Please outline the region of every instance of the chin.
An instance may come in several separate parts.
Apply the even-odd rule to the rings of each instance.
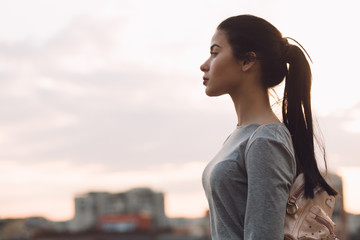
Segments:
[[[210,90],[212,89],[206,88],[205,91],[206,95],[210,97],[214,97],[219,96],[224,94],[214,91]]]

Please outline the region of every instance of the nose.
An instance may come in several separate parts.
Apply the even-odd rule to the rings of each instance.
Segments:
[[[200,70],[204,72],[207,72],[209,70],[208,61],[206,61],[200,66]]]

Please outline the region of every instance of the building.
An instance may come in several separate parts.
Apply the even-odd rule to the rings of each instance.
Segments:
[[[338,191],[338,195],[336,199],[334,210],[332,218],[336,225],[336,234],[339,239],[347,239],[348,228],[347,215],[344,209],[344,208],[343,185],[341,177],[335,174],[329,173],[326,175],[326,179],[331,186],[337,191]]]
[[[109,214],[107,215],[103,215],[99,217],[97,224],[98,229],[104,232],[132,232],[136,231],[141,232],[149,232],[151,229],[151,219],[150,215],[146,214]]]
[[[40,232],[47,230],[53,230],[55,227],[53,223],[42,217],[28,217],[30,218],[10,219],[0,219],[0,240],[7,239],[7,240],[16,239],[33,239],[32,237]]]
[[[360,238],[360,215],[350,214],[348,214],[348,231],[349,237],[346,239],[356,240],[354,239],[359,240]]]
[[[99,221],[101,222],[100,226],[111,226],[105,222],[111,221],[112,226],[118,226],[114,229],[121,229],[129,223],[129,219],[134,217],[140,219],[146,216],[151,220],[150,229],[155,230],[162,229],[168,227],[168,220],[165,214],[164,199],[164,193],[155,192],[148,188],[135,188],[128,191],[119,193],[99,192],[93,192],[77,195],[75,198],[75,216],[70,222],[69,227],[71,231],[82,231],[97,227]],[[131,224],[135,224],[135,219]],[[115,223],[113,219],[117,219]]]

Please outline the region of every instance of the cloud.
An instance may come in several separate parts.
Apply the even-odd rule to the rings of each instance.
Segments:
[[[70,24],[45,42],[19,41],[11,43],[0,42],[0,55],[6,64],[2,66],[0,97],[1,116],[0,123],[1,135],[0,139],[5,150],[0,153],[0,159],[28,162],[49,161],[67,159],[79,163],[104,163],[110,169],[134,169],[151,166],[158,164],[186,162],[197,160],[208,160],[209,156],[203,152],[212,144],[221,143],[226,137],[221,130],[215,130],[215,137],[207,137],[205,141],[202,136],[217,120],[213,117],[220,115],[220,119],[226,119],[230,108],[218,107],[222,105],[223,100],[209,100],[204,96],[200,70],[198,75],[182,72],[181,61],[190,60],[190,51],[187,44],[180,46],[178,40],[166,44],[169,49],[175,44],[176,48],[174,61],[169,61],[163,52],[156,60],[177,66],[170,71],[152,65],[148,66],[146,62],[134,62],[128,54],[135,48],[145,49],[149,46],[149,55],[159,49],[150,47],[155,43],[131,46],[124,44],[122,18],[100,18],[84,15],[74,19]]]
[[[325,116],[322,116],[318,118],[321,130],[322,130],[328,155],[329,164],[331,169],[335,169],[344,166],[358,166],[360,153],[359,151],[358,144],[360,141],[360,134],[358,130],[358,124],[360,120],[358,113],[360,110],[360,105],[359,103],[352,107],[353,108],[342,109]]]

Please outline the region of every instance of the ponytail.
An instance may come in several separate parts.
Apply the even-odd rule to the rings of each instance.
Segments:
[[[281,32],[270,23],[263,19],[252,15],[240,15],[226,19],[219,25],[217,29],[225,32],[228,40],[232,48],[234,57],[240,60],[248,53],[252,51],[256,53],[257,59],[261,62],[262,80],[263,87],[267,89],[272,88],[281,83],[285,77],[285,86],[282,111],[284,123],[289,130],[291,134],[295,151],[297,166],[297,174],[304,173],[305,177],[305,197],[313,197],[313,191],[316,186],[321,186],[331,195],[337,195],[336,191],[328,185],[320,173],[316,162],[314,144],[314,134],[311,107],[311,70],[308,62],[302,50],[295,45],[289,44],[287,38],[283,38]]]
[[[291,133],[296,156],[297,168],[297,174],[303,172],[305,179],[305,196],[313,198],[314,194],[313,189],[319,185],[325,189],[329,195],[336,195],[337,193],[333,188],[329,186],[321,174],[318,168],[315,156],[314,141],[314,136],[313,121],[311,109],[311,80],[312,78],[310,66],[302,50],[298,47],[287,43],[285,40],[284,60],[288,63],[288,70],[285,76],[285,85],[283,103],[282,109],[283,121]]]

